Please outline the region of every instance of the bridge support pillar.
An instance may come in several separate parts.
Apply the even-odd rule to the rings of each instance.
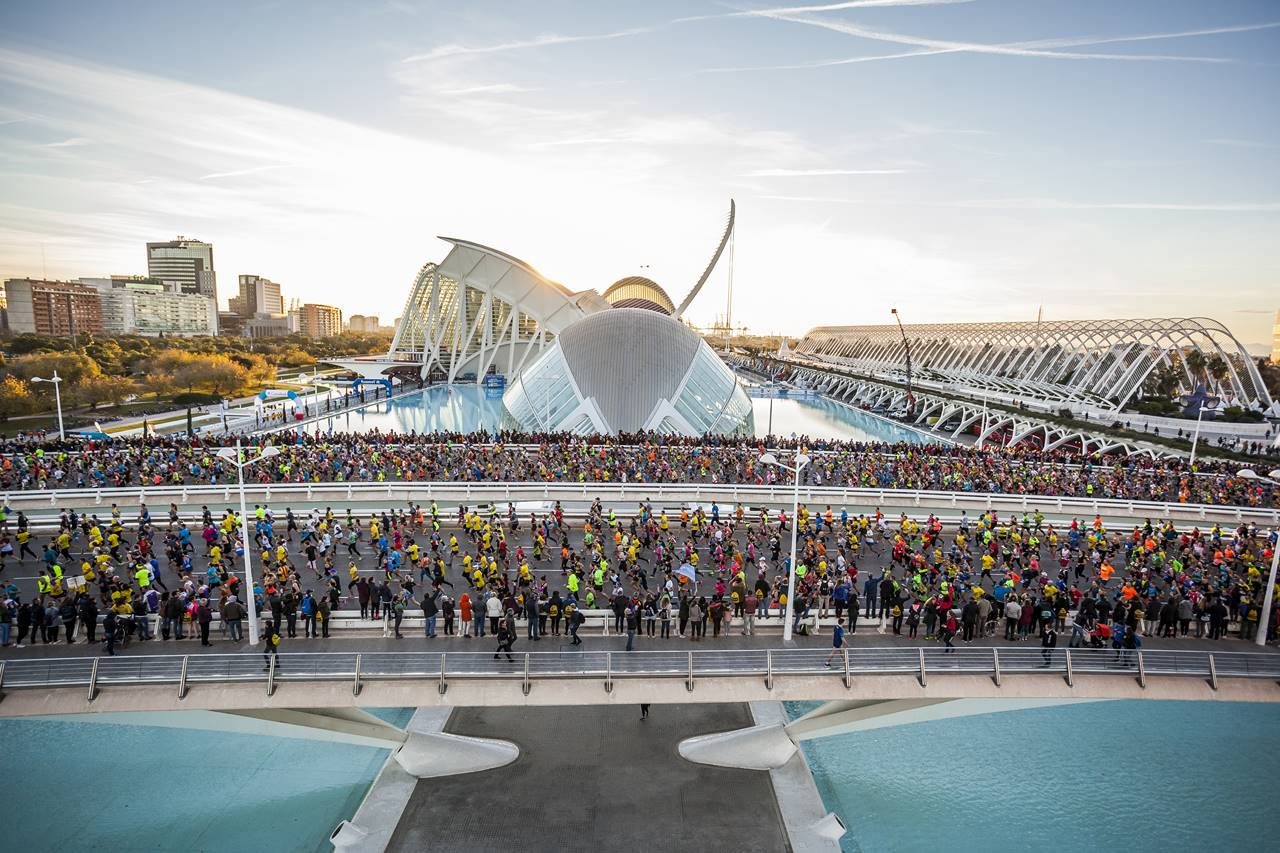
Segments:
[[[686,759],[696,763],[756,770],[774,770],[786,764],[796,752],[798,743],[814,738],[927,721],[999,712],[1106,700],[1084,699],[1036,699],[1032,698],[978,699],[921,698],[892,700],[848,700],[830,701],[789,723],[774,722],[731,731],[689,738],[679,744],[678,751]]]
[[[1063,698],[955,699],[864,700],[830,701],[786,725],[787,735],[797,742],[819,737],[928,721],[1000,712],[1106,700]]]
[[[680,755],[691,762],[719,766],[758,770],[770,770],[779,768],[786,764],[796,752],[797,746],[781,723],[773,723],[724,732],[687,738],[678,745]]]
[[[438,732],[409,732],[402,746],[394,755],[395,760],[405,771],[421,779],[462,774],[497,768],[514,762],[519,757],[519,748],[516,744],[503,740],[462,736]]]

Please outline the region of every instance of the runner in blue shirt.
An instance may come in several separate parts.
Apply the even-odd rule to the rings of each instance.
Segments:
[[[836,624],[833,631],[833,647],[824,663],[825,666],[830,667],[832,658],[841,653],[844,643],[845,631],[843,625],[843,620],[837,620]]]

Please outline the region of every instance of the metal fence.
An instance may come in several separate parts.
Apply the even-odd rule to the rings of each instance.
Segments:
[[[589,502],[597,498],[613,503],[651,500],[658,505],[705,504],[715,501],[754,506],[791,506],[793,487],[744,484],[685,483],[411,482],[395,482],[297,483],[246,483],[246,495],[249,502],[337,503],[341,502],[401,504],[434,500],[472,504],[538,501]],[[800,501],[815,506],[873,506],[906,510],[916,507],[937,509],[949,507],[977,512],[994,509],[1003,515],[1038,510],[1048,513],[1175,519],[1195,523],[1210,521],[1251,521],[1263,524],[1280,524],[1280,508],[1193,504],[1058,496],[892,489],[805,486],[800,489]],[[169,504],[231,504],[239,493],[236,484],[27,491],[5,493],[4,502],[15,509],[108,506],[132,507],[144,502],[160,508]]]
[[[985,675],[999,687],[1004,678],[1035,674],[1059,675],[1071,686],[1076,678],[1100,675],[1128,675],[1144,687],[1152,677],[1192,677],[1206,680],[1216,689],[1220,678],[1260,678],[1280,680],[1280,655],[1265,652],[1147,651],[1053,648],[918,648],[846,648],[832,656],[829,649],[808,649],[600,652],[523,652],[497,656],[487,652],[360,652],[282,653],[266,662],[255,654],[222,654],[12,659],[0,663],[0,690],[68,688],[86,688],[91,702],[102,688],[175,684],[181,699],[192,685],[262,683],[269,697],[282,682],[349,682],[355,695],[369,681],[412,680],[434,682],[442,695],[452,681],[485,680],[520,683],[526,696],[536,682],[557,679],[595,679],[609,692],[616,681],[626,679],[682,679],[690,692],[702,678],[760,679],[771,690],[777,679],[797,676],[838,678],[849,688],[854,678],[909,674],[926,686],[930,678]]]

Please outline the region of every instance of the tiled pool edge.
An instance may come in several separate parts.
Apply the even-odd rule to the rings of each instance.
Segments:
[[[841,850],[839,842],[816,834],[812,827],[828,813],[802,749],[797,748],[796,752],[784,766],[770,771],[770,779],[791,847],[794,853],[837,853]],[[777,701],[750,702],[751,713],[757,725],[786,723],[787,719],[782,703]]]
[[[393,749],[349,822],[359,829],[368,833],[357,846],[345,848],[363,853],[383,853],[390,842],[418,782],[418,778],[405,771],[395,759]],[[442,731],[452,712],[452,707],[435,708],[419,707],[406,725],[406,730],[426,733]]]

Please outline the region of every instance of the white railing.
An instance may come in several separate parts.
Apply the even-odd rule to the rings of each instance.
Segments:
[[[1005,678],[1036,674],[1059,675],[1071,686],[1077,678],[1104,675],[1134,677],[1143,688],[1151,677],[1192,677],[1206,680],[1216,689],[1220,678],[1280,679],[1280,655],[1260,652],[1153,651],[1096,649],[968,648],[948,650],[935,647],[842,649],[831,661],[829,649],[785,649],[678,651],[521,652],[495,659],[489,652],[356,652],[282,653],[271,657],[265,667],[257,655],[172,655],[19,659],[0,662],[0,690],[26,689],[85,688],[91,702],[103,688],[174,684],[181,699],[193,684],[263,683],[270,697],[279,683],[349,681],[357,697],[365,681],[414,680],[435,683],[443,694],[451,681],[478,679],[521,683],[526,696],[537,681],[564,679],[597,679],[609,693],[618,679],[682,679],[690,692],[699,680],[707,678],[761,680],[770,691],[779,677],[839,678],[850,688],[852,678],[912,674],[924,686],[930,678],[985,675],[1000,687]]]
[[[247,501],[259,503],[382,503],[393,505],[434,500],[450,503],[590,502],[598,498],[607,503],[651,501],[658,506],[721,504],[727,513],[734,505],[790,507],[793,489],[783,486],[713,484],[490,482],[352,482],[246,484]],[[904,511],[952,509],[976,512],[993,509],[1002,514],[1040,511],[1048,513],[1198,522],[1255,522],[1268,525],[1280,524],[1280,509],[1273,508],[1033,495],[813,486],[800,488],[800,501],[812,507],[878,507]],[[133,507],[145,502],[149,506],[226,503],[239,499],[237,485],[227,484],[28,491],[5,493],[4,502],[14,509],[111,506]]]

